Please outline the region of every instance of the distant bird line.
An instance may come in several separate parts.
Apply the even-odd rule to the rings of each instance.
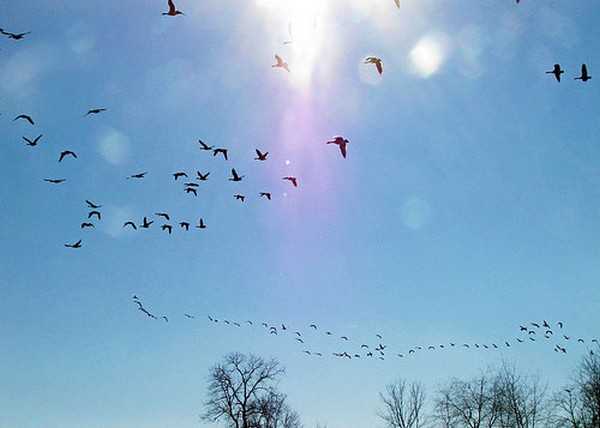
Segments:
[[[560,321],[551,324],[544,320],[540,322],[530,322],[519,325],[519,335],[509,339],[481,342],[450,340],[444,343],[414,345],[400,349],[388,344],[381,333],[373,333],[373,343],[357,342],[347,335],[334,335],[331,331],[322,329],[317,323],[306,323],[306,329],[314,332],[311,336],[300,330],[291,330],[290,324],[279,322],[272,324],[265,322],[258,323],[252,320],[238,321],[215,317],[209,314],[205,317],[187,311],[181,315],[187,319],[194,319],[205,318],[212,325],[222,324],[227,326],[261,328],[265,334],[276,336],[291,334],[295,342],[307,346],[315,334],[322,333],[325,337],[340,341],[332,346],[345,347],[355,345],[354,349],[344,349],[330,354],[334,357],[349,359],[376,358],[382,360],[393,358],[402,358],[415,356],[423,352],[442,351],[451,349],[476,350],[513,350],[516,346],[527,343],[541,342],[552,345],[554,352],[562,355],[567,354],[572,345],[592,345],[600,350],[600,344],[598,339],[574,338],[563,333],[564,323]],[[140,311],[150,318],[157,320],[162,319],[168,322],[165,315],[156,316],[144,307],[140,298],[135,294],[132,299]],[[301,349],[300,352],[310,356],[322,356],[327,355],[323,350]],[[593,353],[594,349],[587,349]]]

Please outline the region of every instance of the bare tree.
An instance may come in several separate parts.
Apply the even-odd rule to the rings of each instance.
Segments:
[[[495,426],[499,417],[500,407],[495,380],[493,376],[483,373],[478,377],[468,381],[464,381],[456,379],[451,380],[449,384],[439,390],[434,404],[435,412],[434,416],[438,423],[447,428],[459,427],[476,428],[490,428]]]
[[[501,404],[501,408],[499,421],[502,428],[533,428],[543,425],[547,422],[547,411],[545,398],[547,390],[546,386],[542,385],[538,377],[527,376],[523,376],[518,373],[514,367],[504,363],[500,369],[496,376],[496,385],[497,395]]]
[[[265,360],[258,356],[233,353],[226,356],[222,362],[216,365],[210,370],[208,386],[208,399],[205,404],[206,410],[202,417],[205,420],[213,422],[222,421],[230,428],[297,428],[301,426],[298,415],[290,409],[285,402],[285,395],[278,393],[275,387],[280,377],[284,374],[284,370],[276,360]]]
[[[419,428],[424,426],[425,422],[425,418],[423,414],[423,409],[425,402],[425,394],[423,385],[419,383],[411,383],[410,385],[404,380],[400,379],[394,383],[386,386],[386,391],[380,394],[380,398],[384,406],[378,413],[379,417],[384,420],[388,428]]]

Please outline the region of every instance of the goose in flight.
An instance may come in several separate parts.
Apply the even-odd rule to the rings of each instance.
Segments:
[[[350,339],[346,336],[341,336],[341,339],[347,341]]]
[[[213,157],[217,156],[219,153],[222,154],[225,160],[228,160],[228,150],[223,148],[218,148],[213,150]]]
[[[255,160],[260,161],[266,161],[268,156],[269,152],[262,153],[260,150],[256,149],[255,149],[257,156],[255,159]]]
[[[524,326],[521,325],[520,327],[520,331],[523,332],[523,331],[527,332],[528,330],[528,328]]]
[[[89,109],[87,113],[83,116],[86,117],[90,115],[96,115],[106,111],[108,110],[105,108],[92,108],[94,109]]]
[[[44,179],[44,181],[54,184],[60,184],[65,182],[67,180],[65,179]]]
[[[170,221],[170,217],[168,213],[161,212],[157,212],[156,214],[155,212],[155,216],[164,218],[165,219],[168,221]]]
[[[7,36],[9,39],[16,40],[21,40],[27,35],[31,34],[31,32],[17,33],[7,32],[0,28],[0,33]]]
[[[161,227],[161,228],[163,231],[167,231],[169,234],[170,236],[172,233],[172,226],[168,224],[163,224]]]
[[[245,201],[245,197],[244,195],[236,194],[235,193],[234,198],[237,200],[241,200],[239,201],[243,202]]]
[[[546,74],[553,74],[556,80],[556,81],[560,82],[561,80],[561,74],[565,73],[564,72],[564,70],[562,70],[560,64],[557,63],[556,65],[555,63],[552,71],[546,71]]]
[[[73,158],[77,159],[77,155],[73,151],[67,150],[66,151],[62,151],[59,158],[59,162],[62,162],[63,159],[68,156],[72,156]]]
[[[540,325],[538,323],[532,322],[531,321],[531,325],[537,328],[540,328]]]
[[[189,319],[194,319],[196,318],[192,315],[185,313],[184,312],[184,316]]]
[[[169,321],[167,316],[161,316],[161,317],[164,321],[168,323]]]
[[[259,196],[261,197],[265,197],[266,199],[271,200],[271,193],[269,192],[260,192]]]
[[[154,222],[155,221],[149,221],[146,216],[145,218],[144,216],[143,220],[143,224],[139,226],[142,228],[149,229],[150,227]]]
[[[210,146],[205,143],[201,140],[199,138],[198,142],[200,145],[201,146],[200,149],[206,151],[210,151],[214,149],[214,146]]]
[[[181,222],[180,221],[179,226],[187,231],[189,231],[190,223],[188,222]]]
[[[124,223],[123,228],[128,227],[126,226],[130,226],[135,230],[137,230],[137,227],[134,222],[130,221],[128,221]]]
[[[175,182],[176,181],[181,177],[185,177],[188,178],[188,175],[184,172],[177,172],[172,174],[174,178]]]
[[[203,175],[200,171],[197,171],[197,177],[196,179],[200,181],[207,181],[210,174],[210,172],[207,172],[207,173]]]
[[[176,9],[176,7],[173,1],[174,0],[168,0],[168,5],[169,9],[167,12],[163,12],[162,15],[164,16],[166,15],[171,16],[184,15],[184,13]]]
[[[101,213],[98,211],[95,210],[88,213],[88,219],[89,219],[94,216],[96,216],[98,220],[101,220]]]
[[[343,137],[339,136],[335,136],[333,140],[327,141],[326,145],[327,144],[333,144],[338,145],[342,156],[345,159],[347,155],[347,144],[349,144],[349,141]]]
[[[557,322],[558,327],[561,329],[563,328],[563,322],[559,321],[560,322]]]
[[[85,200],[85,201],[89,208],[94,209],[98,209],[102,207],[101,205],[98,205],[94,203],[89,200]]]
[[[43,136],[44,135],[40,134],[34,140],[30,140],[30,139],[26,137],[22,137],[22,138],[26,143],[26,145],[32,147],[37,146],[37,145],[39,141]]]
[[[148,172],[144,172],[140,173],[134,174],[126,178],[129,179],[143,179],[147,173]]]
[[[317,330],[317,325],[315,324],[311,324],[310,323],[309,328],[314,328],[312,329]]]
[[[377,57],[372,56],[365,58],[364,64],[375,64],[377,70],[380,75],[382,75],[383,71],[383,63],[381,59]]]
[[[291,176],[287,176],[282,178],[284,180],[290,181],[294,187],[298,187],[298,181],[296,177]]]
[[[81,229],[90,228],[95,228],[94,224],[92,223],[86,222],[82,222],[80,226]]]
[[[581,69],[581,74],[580,76],[575,78],[575,80],[581,80],[582,82],[586,82],[592,78],[593,77],[588,74],[587,64],[582,64]]]
[[[35,125],[35,123],[31,116],[24,114],[22,114],[17,116],[12,120],[15,121],[16,121],[20,119],[24,120],[28,122],[32,125]]]
[[[545,320],[543,320],[543,327],[548,329],[551,328],[547,321]]]
[[[290,71],[287,62],[284,61],[279,55],[275,54],[275,56],[276,64],[273,64],[272,67],[275,68],[282,68],[289,72]]]
[[[196,228],[201,229],[205,229],[207,227],[203,220],[203,218],[200,218],[199,223],[196,227]]]
[[[228,181],[238,182],[243,180],[244,176],[239,176],[237,172],[233,167],[231,171],[232,177],[228,179],[230,180]]]
[[[191,187],[187,187],[183,190],[187,193],[193,193],[197,198],[197,190],[195,188]]]
[[[72,244],[64,244],[65,247],[69,248],[78,249],[82,247],[82,240],[78,240],[78,241]]]

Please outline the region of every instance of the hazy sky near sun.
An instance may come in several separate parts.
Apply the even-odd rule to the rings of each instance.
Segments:
[[[403,359],[392,356],[415,345],[514,341],[521,323],[536,320],[562,321],[571,336],[590,338],[598,333],[600,294],[600,174],[598,62],[600,8],[592,1],[481,0],[403,0],[399,10],[392,0],[303,1],[267,0],[178,0],[183,17],[164,17],[166,0],[90,1],[29,0],[2,4],[0,27],[11,32],[33,31],[22,42],[0,38],[0,127],[2,134],[0,197],[0,428],[209,427],[199,421],[209,367],[231,350],[278,358],[288,371],[280,386],[309,428],[320,421],[332,428],[377,426],[378,391],[398,376],[424,381],[430,391],[450,376],[469,376],[504,359],[557,385],[564,384],[586,348],[571,346],[566,357],[552,352],[553,343],[526,344],[499,351],[438,350]],[[170,212],[174,222],[206,220],[207,230],[166,234],[157,228],[131,233],[120,226],[160,211]],[[379,332],[390,350],[385,360],[340,361],[328,355],[366,343],[376,345]],[[289,335],[269,336],[259,327],[236,328],[209,324],[206,317],[280,325],[305,332],[305,346]],[[194,199],[170,175],[178,170],[212,172]],[[102,219],[93,231],[79,230],[87,215],[86,198],[102,204]],[[155,314],[168,314],[170,323],[148,320],[130,300],[136,293]],[[228,162],[197,149],[197,139],[230,150]],[[350,140],[346,161],[326,139],[341,134]],[[383,58],[384,76],[361,61],[370,54]],[[566,71],[561,84],[545,73],[558,61]],[[585,84],[573,80],[584,61],[594,79]],[[288,62],[292,72],[271,68],[276,52]],[[20,137],[44,136],[38,148],[25,147]],[[247,177],[241,184],[226,181],[232,167]],[[255,148],[271,152],[268,162],[254,162]],[[83,114],[92,107],[108,107],[104,114],[83,119]],[[22,112],[34,116],[35,126],[11,119]],[[57,162],[61,150],[74,150],[79,158]],[[280,178],[288,174],[300,178],[298,190]],[[148,170],[144,181],[125,180],[126,176]],[[80,239],[85,247],[72,251],[62,245]],[[305,357],[304,348],[325,353],[322,359]],[[68,178],[62,186],[46,184],[43,178]],[[272,202],[257,198],[260,191],[273,192]],[[234,192],[249,196],[244,205],[233,199]]]

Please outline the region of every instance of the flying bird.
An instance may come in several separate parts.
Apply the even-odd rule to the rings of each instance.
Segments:
[[[255,150],[257,154],[257,158],[256,156],[255,160],[262,161],[266,161],[268,156],[269,152],[262,153],[260,150],[256,149]]]
[[[316,324],[311,324],[310,323],[309,328],[314,328],[312,329],[317,330],[317,328]]]
[[[163,224],[161,227],[162,230],[164,231],[168,231],[169,234],[172,234],[172,226],[168,224]]]
[[[383,71],[383,63],[381,59],[377,57],[370,56],[365,59],[364,64],[375,64],[377,70],[380,75],[382,75]]]
[[[198,225],[197,224],[196,228],[201,229],[205,229],[207,227],[202,218],[200,218]]]
[[[39,141],[39,140],[44,136],[41,134],[34,139],[35,140],[30,140],[30,139],[26,137],[22,137],[22,138],[26,143],[27,146],[29,146],[33,147],[37,145]]]
[[[188,187],[192,187],[196,188],[200,186],[196,183],[190,182],[188,182],[183,184],[185,185],[183,186]]]
[[[73,151],[67,150],[66,151],[62,151],[59,158],[59,162],[62,162],[63,159],[68,156],[72,156],[73,158],[77,159],[77,155]]]
[[[22,114],[17,116],[12,120],[15,121],[21,119],[29,122],[31,125],[35,125],[35,123],[30,115]]]
[[[168,221],[170,221],[170,217],[168,213],[160,212],[156,213],[155,212],[155,216],[164,218]]]
[[[83,116],[86,117],[90,115],[96,115],[103,112],[107,111],[107,109],[105,108],[92,108],[94,109],[89,109],[87,113]]]
[[[98,211],[94,211],[96,210],[89,212],[88,217],[88,219],[92,217],[92,216],[96,216],[98,220],[101,220],[101,213]]]
[[[292,183],[294,187],[298,187],[298,181],[296,177],[291,176],[287,176],[282,178],[283,180],[287,180],[291,182]]]
[[[564,72],[564,70],[562,70],[560,64],[557,63],[556,65],[555,63],[552,71],[546,71],[546,74],[553,74],[556,80],[559,82],[561,81],[561,74],[565,73]]]
[[[168,317],[166,316],[161,316],[162,319],[166,321],[164,322],[169,322]]]
[[[187,231],[189,231],[190,223],[186,222],[180,222],[179,224],[181,228],[183,228]]]
[[[82,222],[80,226],[81,229],[90,228],[95,228],[94,224],[87,222]]]
[[[268,199],[269,200],[271,200],[271,193],[267,192],[260,192],[260,197],[264,197]]]
[[[213,150],[213,157],[217,156],[219,153],[222,154],[225,160],[228,160],[228,150],[223,148],[218,148]]]
[[[347,154],[347,144],[349,144],[349,141],[343,137],[339,136],[335,136],[333,140],[327,141],[326,145],[327,144],[334,144],[338,145],[343,158],[346,158]]]
[[[191,187],[187,187],[183,190],[187,193],[193,193],[197,198],[197,190],[195,188]]]
[[[136,174],[127,177],[127,179],[143,179],[147,173],[148,172],[144,172]]]
[[[232,168],[231,172],[232,176],[233,177],[229,178],[229,181],[238,182],[243,180],[244,176],[239,176],[236,170]]]
[[[582,82],[586,82],[592,78],[593,77],[588,74],[587,64],[582,64],[581,69],[581,74],[580,76],[575,78],[575,80],[581,80]]]
[[[127,227],[125,226],[130,226],[135,230],[137,230],[137,226],[132,221],[128,221],[124,223],[123,228]]]
[[[347,341],[350,339],[346,336],[341,336],[341,339]]]
[[[162,15],[175,16],[180,15],[184,15],[184,13],[176,9],[176,7],[173,1],[174,0],[168,0],[168,5],[169,9],[168,12],[163,12]]]
[[[146,216],[145,218],[144,216],[143,220],[143,224],[139,226],[142,228],[149,229],[150,227],[154,222],[155,221],[149,221]]]
[[[275,56],[276,64],[273,64],[272,67],[275,68],[282,68],[289,72],[290,71],[288,65],[279,55],[275,54]]]
[[[21,40],[27,35],[31,34],[31,32],[17,33],[7,32],[2,29],[0,29],[0,33],[4,35],[8,36],[9,39],[17,40]]]
[[[189,314],[185,313],[184,312],[184,316],[189,319],[194,319],[195,317]]]
[[[201,150],[210,151],[214,149],[214,146],[210,146],[205,143],[201,140],[198,140],[198,144],[199,143],[201,147],[200,148]]]
[[[557,324],[561,330],[563,327],[563,322],[559,322],[561,321],[557,322]]]
[[[66,179],[44,179],[44,181],[54,184],[60,184],[66,181]]]
[[[94,209],[98,209],[102,207],[101,205],[98,205],[88,200],[85,200],[85,201],[89,208]]]
[[[243,202],[245,201],[245,197],[244,195],[236,194],[235,193],[234,198],[237,200],[241,200],[239,201]]]
[[[200,181],[207,181],[210,174],[210,172],[207,172],[207,173],[203,175],[200,171],[197,171],[197,177],[196,179]]]
[[[82,240],[80,240],[75,243],[71,244],[64,244],[65,247],[70,248],[77,249],[82,247]]]
[[[184,177],[188,178],[188,175],[184,172],[177,172],[173,174],[174,178],[176,182],[180,177]]]

